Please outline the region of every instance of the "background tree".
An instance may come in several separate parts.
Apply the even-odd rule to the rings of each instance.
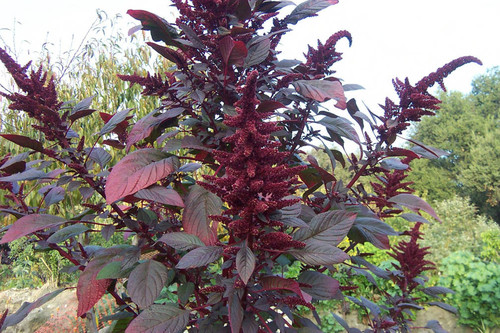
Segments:
[[[427,144],[444,149],[450,153],[447,157],[432,160],[419,160],[412,163],[413,172],[409,178],[416,183],[415,188],[432,200],[442,200],[450,198],[455,194],[463,196],[468,196],[481,212],[489,215],[498,223],[500,219],[500,210],[499,206],[500,196],[500,170],[498,166],[500,162],[500,144],[498,140],[500,136],[499,118],[500,104],[500,68],[493,68],[485,75],[478,77],[472,84],[472,94],[466,95],[456,92],[444,94],[440,97],[443,101],[441,109],[436,112],[436,116],[424,118],[416,128],[412,138]]]

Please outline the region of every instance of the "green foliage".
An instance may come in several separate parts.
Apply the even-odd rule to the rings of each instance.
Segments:
[[[481,233],[481,239],[483,243],[483,246],[480,254],[482,259],[487,261],[491,261],[496,263],[500,263],[500,231],[499,227],[494,229],[485,231],[486,232]]]
[[[477,211],[476,207],[466,199],[456,196],[453,198],[439,202],[434,205],[436,211],[442,220],[442,223],[436,222],[424,226],[423,231],[425,234],[422,243],[425,246],[430,246],[432,252],[429,256],[430,260],[438,264],[445,258],[453,252],[460,250],[469,251],[475,255],[479,256],[483,248],[482,234],[485,232],[499,233],[500,229],[494,222],[481,215],[476,215]]]
[[[500,318],[498,315],[500,312],[500,264],[491,262],[487,263],[481,260],[469,251],[459,251],[453,253],[442,261],[441,268],[443,272],[443,276],[440,281],[440,284],[457,292],[449,296],[447,301],[458,309],[459,317],[459,323],[481,330],[485,328],[492,328],[500,326]]]
[[[424,118],[416,128],[413,138],[432,146],[445,150],[450,153],[449,157],[430,160],[419,160],[412,163],[413,172],[408,179],[415,181],[415,188],[432,200],[441,200],[449,198],[454,194],[470,197],[472,201],[479,209],[481,213],[487,214],[492,217],[498,222],[500,215],[499,203],[500,199],[500,171],[498,167],[500,160],[500,144],[498,140],[500,136],[499,116],[500,106],[500,68],[493,68],[485,75],[474,80],[472,93],[468,95],[454,92],[440,96],[443,102],[435,117]]]

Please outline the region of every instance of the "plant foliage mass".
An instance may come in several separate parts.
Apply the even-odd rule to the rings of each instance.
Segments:
[[[91,146],[78,132],[78,124],[90,116],[91,96],[72,107],[59,99],[54,80],[42,70],[19,65],[1,48],[0,58],[19,87],[19,92],[1,94],[11,102],[9,108],[25,112],[33,120],[39,139],[4,132],[1,137],[27,149],[25,154],[0,158],[0,186],[9,203],[0,210],[18,219],[6,228],[0,243],[8,243],[26,235],[41,248],[55,251],[72,263],[80,273],[76,291],[78,298],[78,316],[85,316],[106,293],[112,295],[117,305],[113,327],[127,327],[125,332],[319,332],[320,319],[313,306],[317,300],[343,299],[342,291],[357,286],[343,286],[334,278],[337,267],[344,263],[361,274],[372,271],[376,276],[393,281],[401,291],[396,297],[383,292],[384,308],[363,297],[350,300],[370,311],[369,331],[407,331],[412,328],[410,310],[421,309],[415,291],[423,290],[436,297],[448,289],[426,289],[422,273],[434,267],[425,257],[428,251],[420,246],[422,213],[438,218],[431,207],[412,193],[411,183],[406,180],[411,160],[427,157],[439,157],[440,151],[416,142],[412,150],[394,147],[395,138],[413,122],[436,111],[440,101],[426,91],[463,64],[480,61],[472,57],[458,58],[413,85],[406,79],[393,81],[400,101],[386,100],[381,115],[361,113],[354,100],[347,100],[344,92],[359,86],[344,86],[331,67],[343,57],[335,45],[342,37],[352,41],[348,31],[340,31],[307,50],[305,62],[278,59],[277,44],[293,25],[338,2],[309,0],[296,6],[287,16],[280,15],[281,8],[292,4],[288,1],[207,0],[173,1],[180,15],[173,23],[144,10],[128,10],[128,14],[141,23],[135,30],[149,30],[153,42],[146,43],[175,67],[166,73],[118,75],[123,80],[143,87],[143,95],[157,97],[160,106],[141,119],[134,119],[134,110],[124,109],[100,114],[103,122]],[[396,263],[385,271],[369,263],[355,247],[368,241],[380,249],[389,249],[389,235],[404,237],[391,251]],[[101,247],[86,243],[81,236],[100,232],[106,240],[116,233],[133,238],[132,244]],[[82,197],[77,215],[61,214],[58,205],[77,187]],[[314,146],[325,141],[343,147],[348,139],[359,145],[359,153],[349,155],[346,161],[339,150]],[[49,295],[11,315],[3,314],[0,327],[13,326],[21,315],[54,296]],[[311,146],[327,152],[333,171],[324,170],[306,151]],[[416,225],[399,233],[383,221],[406,211],[402,216]],[[349,163],[353,178],[337,179],[335,165]],[[300,273],[296,278],[284,277],[290,263],[300,261]],[[160,297],[163,289],[173,287],[177,298],[166,301]],[[39,204],[31,207],[25,199],[33,191],[38,192]],[[297,311],[302,306],[312,310],[316,320],[307,319]],[[117,149],[125,156],[112,166],[110,152]],[[365,191],[361,180],[371,176],[373,193]],[[335,105],[327,109],[321,103],[330,101]],[[434,303],[452,311],[445,303]],[[326,130],[317,131],[317,123]]]

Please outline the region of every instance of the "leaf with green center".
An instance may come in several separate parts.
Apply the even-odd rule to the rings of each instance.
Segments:
[[[142,312],[131,322],[125,331],[125,333],[135,333],[139,332],[146,333],[158,333],[162,332],[175,333],[183,332],[188,324],[190,311],[181,309],[176,304],[166,304],[162,305],[154,304]]]
[[[303,228],[296,231],[293,235],[294,240],[303,241],[311,238],[322,242],[328,243],[329,245],[336,246],[343,240],[349,231],[353,224],[356,216],[356,214],[348,211],[328,211],[330,212],[321,213],[312,218],[309,224],[309,228]]]
[[[153,148],[148,148],[135,151],[126,156],[115,165],[107,178],[105,190],[106,198],[107,203],[112,203],[123,197],[130,195],[151,185],[173,173],[178,168],[179,162],[175,157],[168,157],[169,155]]]
[[[166,266],[157,261],[149,260],[138,265],[130,274],[127,286],[127,290],[133,302],[137,304],[140,308],[145,308],[153,304],[153,303],[158,297],[168,278],[168,272]]]
[[[188,269],[200,267],[207,265],[219,259],[222,254],[222,248],[217,246],[208,246],[204,247],[200,247],[190,251],[182,257],[179,261],[176,266],[177,269]]]
[[[181,251],[185,251],[200,247],[204,247],[205,245],[197,236],[183,232],[172,232],[163,235],[158,241],[166,244],[176,249]]]
[[[236,256],[236,267],[239,275],[245,285],[246,285],[254,270],[256,261],[256,257],[250,248],[249,248],[246,243],[241,247]]]
[[[22,217],[12,224],[9,229],[0,241],[0,244],[11,242],[19,238],[40,230],[53,227],[61,224],[67,221],[67,220],[61,217],[56,216],[47,214],[30,214]]]
[[[203,241],[207,245],[214,245],[217,241],[217,223],[211,221],[209,217],[211,215],[216,215],[220,214],[222,207],[222,202],[219,197],[198,185],[192,185],[190,191],[185,201],[185,208],[183,214],[182,222],[184,229],[187,233],[195,235]]]
[[[89,228],[82,224],[74,224],[59,230],[50,236],[47,240],[48,243],[59,243],[76,236],[89,230]]]
[[[110,279],[97,280],[98,273],[108,264],[113,261],[121,261],[137,252],[137,247],[128,245],[118,245],[112,247],[98,250],[94,253],[94,257],[87,265],[84,270],[80,275],[77,285],[77,289],[76,291],[78,302],[77,316],[81,316],[90,310],[101,298],[105,294],[107,289],[111,283]]]

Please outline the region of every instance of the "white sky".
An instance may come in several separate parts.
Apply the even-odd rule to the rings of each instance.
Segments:
[[[334,65],[338,76],[348,83],[356,83],[365,87],[366,91],[358,92],[356,96],[366,101],[374,109],[378,109],[374,104],[383,102],[386,96],[393,96],[391,78],[409,76],[412,83],[457,57],[468,55],[476,56],[483,61],[484,67],[472,64],[460,68],[444,82],[449,90],[470,91],[470,83],[475,76],[485,73],[488,68],[500,65],[500,45],[498,38],[500,31],[500,0],[494,0],[341,0],[338,4],[320,12],[319,17],[301,21],[281,42],[282,57],[302,59],[302,53],[306,51],[308,42],[315,47],[317,38],[324,41],[337,30],[349,30],[353,37],[353,44],[350,49],[346,40],[339,42],[337,49],[344,52],[344,60]],[[117,13],[123,14],[123,30],[126,35],[127,26],[136,25],[136,21],[126,15],[127,9],[145,9],[171,20],[174,11],[167,0],[134,1],[130,0],[88,0],[84,1],[62,0],[43,1],[37,0],[0,0],[0,28],[13,29],[15,19],[22,24],[16,24],[15,38],[22,55],[21,64],[28,60],[27,51],[39,50],[42,43],[48,41],[54,44],[54,51],[68,50],[73,34],[75,43],[80,41],[96,17],[96,8],[104,9],[111,17]],[[0,34],[9,42],[12,34],[4,29]],[[1,65],[0,76],[5,72]]]

